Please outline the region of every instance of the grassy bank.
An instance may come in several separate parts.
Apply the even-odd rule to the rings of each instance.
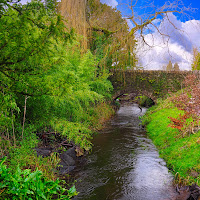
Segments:
[[[180,128],[174,124],[175,119],[180,120],[181,116],[184,116],[185,111],[177,108],[174,103],[172,103],[171,99],[166,99],[168,100],[161,101],[155,106],[148,110],[146,114],[143,118],[143,125],[146,125],[146,129],[148,134],[158,148],[160,155],[167,163],[168,168],[172,171],[175,176],[176,183],[183,184],[188,184],[195,183],[200,184],[200,131],[195,132],[189,131],[190,126],[193,121],[192,117],[188,117],[184,122],[181,128]]]

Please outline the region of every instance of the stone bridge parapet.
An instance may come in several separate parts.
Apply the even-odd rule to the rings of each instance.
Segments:
[[[183,82],[186,76],[191,74],[195,74],[198,78],[199,80],[200,76],[200,71],[170,71],[154,70],[156,71],[150,70],[111,70],[111,74],[110,78],[109,78],[113,85],[114,89],[114,94],[113,99],[115,99],[119,96],[126,93],[134,93],[136,98],[136,96],[144,95],[149,97],[153,100],[156,101],[157,98],[162,97],[171,92],[175,92],[179,90],[183,87]]]

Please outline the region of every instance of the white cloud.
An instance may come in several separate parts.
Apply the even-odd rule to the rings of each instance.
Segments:
[[[119,3],[115,0],[100,0],[101,3],[104,3],[108,5],[109,6],[113,7],[113,8],[117,6],[118,4]]]
[[[129,31],[130,30],[134,27],[132,22],[131,21],[131,20],[126,18],[127,23],[129,27]]]
[[[21,0],[20,3],[23,4],[24,4],[31,1],[32,0]]]
[[[138,39],[138,44],[137,53],[139,58],[139,62],[141,66],[142,66],[146,69],[150,69],[155,70],[162,69],[163,66],[168,64],[169,60],[171,60],[173,64],[178,63],[181,70],[190,70],[193,57],[192,53],[193,47],[200,47],[200,21],[196,20],[192,20],[184,22],[182,22],[175,17],[172,13],[166,17],[162,23],[158,24],[158,28],[163,35],[160,34],[156,29],[152,29],[153,33],[145,35],[145,40],[152,48],[142,42],[142,39]],[[165,37],[164,35],[168,35],[170,37]]]

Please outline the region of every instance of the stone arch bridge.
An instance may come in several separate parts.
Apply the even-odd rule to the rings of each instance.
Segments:
[[[110,78],[109,78],[112,83],[114,88],[114,92],[113,99],[116,99],[124,94],[132,94],[133,98],[142,95],[148,96],[150,98],[154,101],[156,102],[157,98],[163,97],[167,94],[171,92],[175,92],[179,90],[183,87],[183,82],[186,76],[191,74],[195,74],[199,79],[200,77],[200,71],[167,71],[155,70],[157,71],[149,70],[111,70],[111,74]]]

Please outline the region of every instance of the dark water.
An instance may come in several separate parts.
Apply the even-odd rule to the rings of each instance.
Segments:
[[[77,182],[76,187],[80,194],[74,199],[91,200],[166,200],[172,199],[175,194],[172,185],[172,175],[169,173],[165,163],[159,156],[157,151],[151,140],[147,136],[145,132],[141,127],[138,117],[144,114],[145,110],[141,112],[137,105],[123,105],[108,125],[108,127],[95,137],[93,141],[94,145],[92,153],[88,157],[88,162],[76,175]]]

